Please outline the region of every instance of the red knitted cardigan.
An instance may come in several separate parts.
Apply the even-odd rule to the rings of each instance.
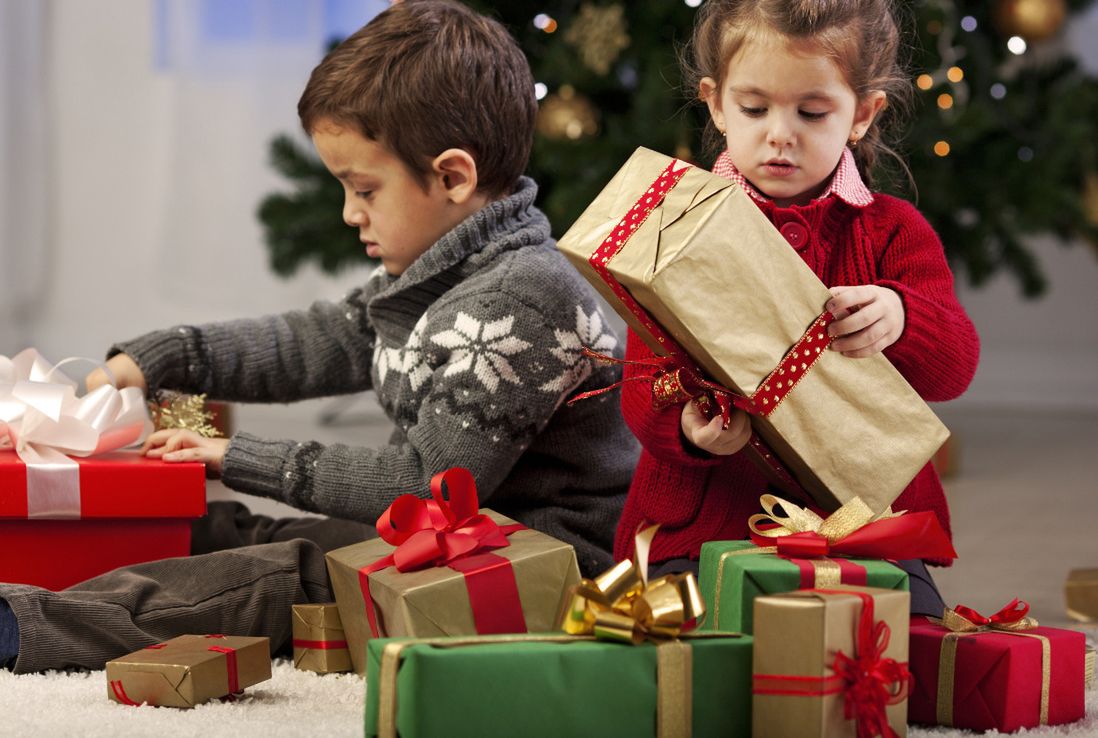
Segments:
[[[905,326],[901,337],[883,353],[923,398],[931,402],[955,399],[968,387],[977,367],[980,343],[973,325],[956,297],[952,276],[938,235],[910,203],[875,193],[872,204],[858,208],[833,195],[802,206],[780,208],[769,201],[756,203],[777,228],[794,221],[807,228],[808,238],[797,244],[800,257],[827,286],[873,284],[891,288],[901,296],[905,310]],[[622,387],[622,407],[625,420],[643,447],[616,535],[615,556],[619,561],[632,555],[633,535],[641,520],[661,524],[651,550],[652,563],[675,558],[698,558],[702,543],[712,540],[740,540],[748,537],[748,516],[760,511],[758,499],[767,489],[763,477],[742,453],[718,458],[687,443],[680,430],[681,405],[654,411],[648,382],[629,382]],[[938,475],[928,462],[894,503],[894,509],[935,512],[951,536],[949,510]],[[652,352],[630,330],[625,358],[633,360],[652,357]],[[635,365],[624,367],[626,379],[650,370]],[[930,561],[947,566],[949,561]]]

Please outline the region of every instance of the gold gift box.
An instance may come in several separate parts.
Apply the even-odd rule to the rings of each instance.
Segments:
[[[1098,621],[1098,569],[1075,569],[1070,571],[1065,586],[1065,595],[1067,614],[1073,619],[1084,622],[1091,622]]]
[[[477,635],[464,574],[442,565],[404,573],[392,566],[369,575],[369,582],[381,636],[390,637],[408,636],[426,638],[467,635]],[[508,535],[509,546],[491,549],[491,553],[509,560],[514,573],[527,632],[555,631],[557,616],[562,610],[570,589],[579,582],[579,572],[573,546],[531,529],[525,528]],[[395,548],[381,539],[373,539],[329,552],[327,556],[328,568],[355,671],[364,675],[366,667],[366,643],[371,637],[365,602],[359,579],[359,571],[391,553]],[[513,525],[515,521],[489,510],[480,509],[500,526]]]
[[[827,587],[827,593],[816,590],[801,590],[756,598],[754,605],[754,639],[753,671],[755,675],[776,675],[825,679],[835,674],[830,667],[837,651],[856,658],[856,634],[863,605],[861,599],[841,592],[862,592],[872,596],[874,604],[874,623],[884,620],[892,630],[884,656],[906,665],[908,661],[910,595],[907,591],[843,585]],[[754,694],[752,704],[753,738],[785,738],[789,736],[837,738],[856,735],[856,723],[844,716],[844,694],[840,692],[826,695]],[[889,725],[902,737],[906,735],[907,699],[885,708]],[[799,682],[795,687],[800,690],[806,682]]]
[[[322,674],[327,673],[350,672],[353,668],[343,627],[336,603],[320,604],[300,604],[292,606],[293,657],[295,668]]]
[[[266,637],[182,635],[155,646],[145,648],[106,663],[107,690],[109,698],[119,703],[189,708],[211,699],[225,697],[233,693],[231,686],[234,677],[238,691],[271,678],[270,642]],[[214,647],[233,649],[235,670],[228,653],[210,649]]]
[[[738,184],[692,166],[606,265],[612,275],[713,381],[743,395],[751,395],[821,314],[831,294]],[[801,485],[827,510],[858,496],[877,513],[889,506],[948,437],[948,431],[908,383],[882,354],[855,360],[827,350],[771,415],[753,418],[753,426]],[[557,246],[658,355],[666,355],[659,342],[618,299],[590,264],[588,260],[673,159],[640,147],[562,238]]]

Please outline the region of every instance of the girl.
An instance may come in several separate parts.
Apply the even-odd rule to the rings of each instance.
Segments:
[[[708,0],[700,11],[688,50],[687,84],[706,103],[710,116],[706,133],[722,150],[711,171],[737,181],[833,294],[825,308],[834,314],[832,349],[854,359],[883,353],[926,401],[955,399],[966,389],[976,370],[979,343],[973,326],[954,294],[953,281],[940,241],[925,219],[907,202],[869,191],[865,183],[884,152],[884,126],[895,121],[894,111],[910,96],[910,82],[899,66],[899,34],[889,0]],[[628,382],[623,386],[623,415],[644,448],[617,533],[615,558],[630,556],[633,532],[642,519],[662,524],[651,548],[654,573],[696,568],[701,545],[708,540],[747,538],[747,518],[756,511],[767,482],[740,451],[749,437],[749,419],[740,411],[723,430],[719,418],[707,422],[693,402],[659,411],[652,408],[648,383]],[[949,532],[949,509],[936,471],[927,463],[898,498],[895,509],[934,511]],[[922,561],[901,562],[911,575],[913,613],[941,615],[942,602]],[[650,359],[651,351],[630,332],[626,359]],[[627,378],[648,370],[635,363],[625,368]]]

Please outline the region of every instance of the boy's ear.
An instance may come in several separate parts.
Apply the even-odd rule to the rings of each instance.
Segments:
[[[699,83],[699,98],[706,103],[710,112],[712,119],[718,130],[723,131],[727,128],[724,115],[721,106],[720,96],[717,92],[717,81],[710,77],[703,77]]]
[[[872,90],[857,103],[854,120],[852,126],[850,139],[854,141],[860,140],[865,134],[879,113],[886,107],[887,95],[882,90]]]
[[[454,148],[444,151],[433,160],[432,167],[437,179],[447,193],[448,199],[457,204],[463,204],[469,201],[477,192],[478,181],[476,161],[466,150]]]

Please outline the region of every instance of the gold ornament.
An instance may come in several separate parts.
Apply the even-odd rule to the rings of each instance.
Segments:
[[[548,96],[540,106],[537,119],[537,131],[550,139],[567,139],[576,140],[585,136],[594,135],[598,129],[598,112],[585,96],[577,94],[571,85],[562,85],[558,93]]]
[[[1084,182],[1084,186],[1082,198],[1083,209],[1087,223],[1098,228],[1098,172],[1090,171],[1085,175]],[[1098,255],[1098,240],[1093,240],[1089,243]]]
[[[221,435],[219,431],[212,423],[215,419],[215,415],[206,409],[206,395],[173,394],[159,401],[149,403],[155,426],[158,430],[171,429],[179,429],[190,430],[204,437],[213,438]]]
[[[629,45],[631,40],[627,32],[623,6],[617,3],[604,6],[585,4],[580,7],[578,17],[573,20],[564,37],[566,42],[576,47],[585,65],[600,75],[606,75],[621,52]]]
[[[1056,35],[1062,26],[1067,14],[1066,0],[998,0],[994,13],[995,24],[1001,32],[1007,35],[1018,35],[1031,42],[1044,40]]]

